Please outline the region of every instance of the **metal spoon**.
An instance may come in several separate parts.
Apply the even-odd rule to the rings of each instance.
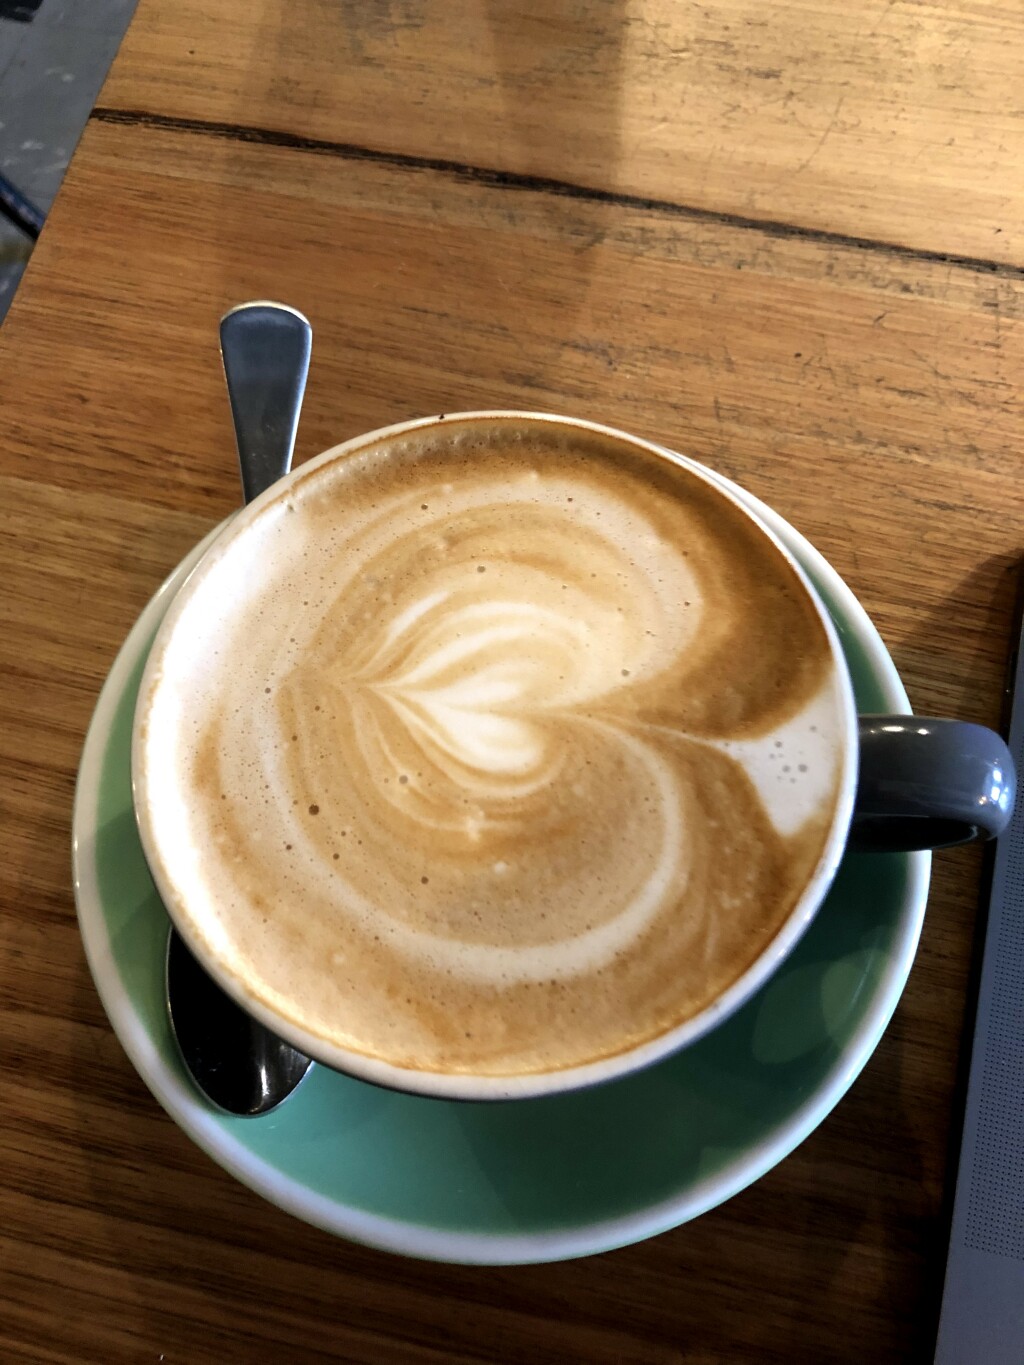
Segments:
[[[172,1030],[184,1064],[198,1088],[216,1108],[238,1115],[266,1114],[289,1096],[311,1068],[311,1060],[254,1019],[213,981],[172,927],[169,937],[166,968],[167,1004]],[[220,321],[220,342],[236,437],[245,502],[251,501],[289,470],[309,365],[312,333],[308,320],[294,309],[270,302],[251,302],[232,309]]]

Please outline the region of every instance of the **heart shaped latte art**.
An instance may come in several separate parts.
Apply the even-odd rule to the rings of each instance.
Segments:
[[[470,441],[435,464],[423,452],[361,456],[282,499],[232,571],[240,583],[250,571],[264,586],[249,612],[224,613],[216,648],[206,649],[188,787],[199,806],[185,818],[215,832],[216,858],[205,859],[206,936],[276,1010],[351,1047],[419,1067],[529,1070],[607,1054],[696,1011],[756,957],[792,907],[825,845],[839,779],[842,697],[824,627],[795,574],[755,524],[698,479],[653,456],[640,458],[596,440],[592,449],[495,452]]]
[[[368,924],[383,922],[397,945],[439,964],[452,953],[459,971],[500,981],[550,978],[597,966],[629,942],[685,873],[679,778],[653,745],[629,727],[633,709],[622,694],[655,680],[665,656],[665,597],[696,591],[685,564],[652,537],[642,576],[619,548],[581,520],[569,555],[561,509],[498,502],[451,513],[442,535],[410,533],[345,590],[286,691],[306,790],[337,795],[320,799],[316,833],[337,823],[378,846],[385,838],[393,851],[386,859],[368,859],[350,887]],[[644,817],[628,836],[643,851],[609,878],[607,866],[592,876],[586,866],[608,835],[609,808],[600,795],[609,783],[633,788]],[[575,907],[554,910],[568,883],[582,880],[587,892]],[[696,630],[700,609],[694,599],[693,624],[673,630],[672,650]],[[508,541],[511,521],[516,542],[530,544],[528,559]],[[313,691],[320,697],[312,711],[298,699]],[[482,882],[488,905],[486,917],[476,903]],[[599,524],[602,508],[592,505],[584,516]],[[338,793],[334,770],[345,772],[345,786]]]

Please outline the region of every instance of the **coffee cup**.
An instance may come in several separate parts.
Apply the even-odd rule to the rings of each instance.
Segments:
[[[229,523],[179,592],[154,642],[139,692],[132,746],[133,797],[142,846],[159,892],[181,936],[214,979],[261,1022],[317,1061],[366,1080],[421,1094],[473,1100],[555,1094],[621,1076],[663,1058],[716,1026],[770,978],[815,915],[847,846],[920,849],[998,834],[1010,817],[1016,779],[1006,745],[984,726],[906,716],[858,718],[841,645],[812,584],[767,526],[704,468],[648,442],[590,423],[539,414],[491,412],[430,418],[371,433],[324,453],[273,486]]]

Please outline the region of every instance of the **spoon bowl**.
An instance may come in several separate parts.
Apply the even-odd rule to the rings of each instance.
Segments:
[[[183,1060],[194,1082],[213,1105],[231,1114],[256,1116],[270,1112],[293,1092],[312,1067],[311,1060],[264,1027],[231,999],[198,963],[178,933],[173,929],[169,935],[166,968],[168,1008],[174,1037]]]

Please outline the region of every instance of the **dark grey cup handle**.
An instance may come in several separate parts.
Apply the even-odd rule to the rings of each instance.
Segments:
[[[853,849],[903,851],[945,847],[979,838],[992,839],[1005,828],[1012,814],[1016,785],[1014,762],[1001,736],[982,726],[967,722],[905,715],[859,717],[860,771],[848,846]]]

